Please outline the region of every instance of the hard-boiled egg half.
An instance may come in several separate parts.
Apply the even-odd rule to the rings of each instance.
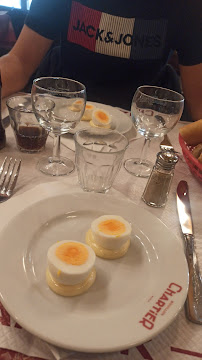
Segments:
[[[85,244],[76,241],[70,240],[64,240],[56,243],[51,246],[48,251],[47,256],[47,264],[46,279],[49,286],[54,292],[60,295],[67,296],[72,296],[79,295],[87,291],[94,282],[96,277],[96,271],[94,267],[96,257],[94,252],[91,247]]]
[[[83,117],[80,119],[84,121],[88,121],[92,120],[92,116],[93,112],[96,108],[95,106],[89,103],[86,103],[85,110]]]
[[[76,112],[80,112],[82,110],[84,106],[84,99],[77,99],[77,100],[73,102],[71,106],[70,105],[69,110]]]
[[[130,245],[130,238],[132,229],[130,224],[124,219],[120,216],[112,215],[104,215],[94,220],[91,224],[91,227],[86,234],[86,242],[95,252],[97,256],[107,259],[116,259],[121,257],[125,255]]]
[[[111,126],[111,116],[108,112],[101,109],[96,109],[95,111],[94,109],[92,116],[92,120],[90,121],[90,125],[94,127],[109,129]]]

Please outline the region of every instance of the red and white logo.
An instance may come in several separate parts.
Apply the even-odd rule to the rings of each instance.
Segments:
[[[126,18],[112,15],[87,7],[76,1],[72,1],[72,4],[67,36],[68,41],[79,45],[93,52],[121,58],[141,59],[146,58],[154,59],[159,58],[162,54],[162,46],[166,31],[166,25],[164,20],[160,19],[149,20],[130,18]]]

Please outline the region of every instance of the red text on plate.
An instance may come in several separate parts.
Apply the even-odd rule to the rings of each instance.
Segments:
[[[165,313],[168,309],[174,302],[175,301],[170,301],[170,298],[174,296],[176,294],[180,292],[181,292],[182,288],[181,286],[175,283],[171,283],[167,288],[162,295],[158,300],[139,322],[141,324],[150,331],[154,326],[154,323],[159,313],[162,315],[166,314]]]

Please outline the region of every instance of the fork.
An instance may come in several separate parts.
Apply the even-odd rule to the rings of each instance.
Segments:
[[[170,141],[170,140],[167,135],[168,134],[165,134],[163,139],[161,143],[160,142],[160,147],[161,151],[173,151],[178,155],[179,159],[183,160],[182,159],[182,156],[180,152],[174,150],[174,148]]]
[[[19,160],[15,159],[14,162],[12,158],[9,159],[9,162],[7,161],[8,159],[6,156],[0,168],[0,202],[3,202],[7,200],[12,196],[14,188],[15,188],[19,174],[21,165],[21,159]]]
[[[173,150],[174,152],[174,149],[166,133],[164,136],[164,138],[160,144],[160,149],[163,150]]]

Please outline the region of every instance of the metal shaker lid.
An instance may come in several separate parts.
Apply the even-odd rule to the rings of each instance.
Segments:
[[[175,151],[171,150],[164,150],[166,151],[162,151],[157,154],[156,165],[160,166],[164,169],[166,170],[170,170],[174,168],[179,159],[179,158]]]

